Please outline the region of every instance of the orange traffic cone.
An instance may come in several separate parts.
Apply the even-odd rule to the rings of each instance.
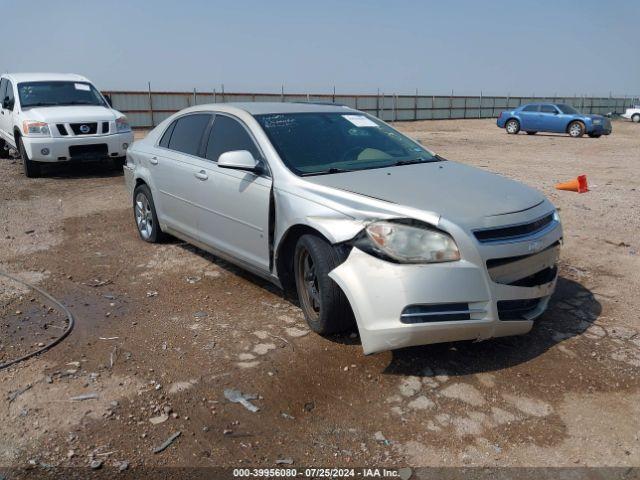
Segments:
[[[579,175],[576,179],[566,182],[556,184],[555,188],[559,190],[571,191],[575,192],[582,193],[588,192],[587,178],[586,175]]]

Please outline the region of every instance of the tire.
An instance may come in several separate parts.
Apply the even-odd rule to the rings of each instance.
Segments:
[[[572,121],[568,126],[567,131],[570,136],[574,138],[579,138],[583,136],[585,132],[585,128],[583,123],[579,121]]]
[[[112,164],[115,169],[120,171],[126,163],[126,157],[119,157],[111,159],[112,163]]]
[[[341,263],[339,251],[323,239],[314,235],[306,234],[301,236],[296,245],[293,262],[295,283],[299,301],[309,327],[315,332],[322,335],[326,335],[344,331],[352,327],[354,323],[353,315],[348,300],[338,285],[327,275]]]
[[[538,133],[537,131],[527,131],[526,133],[529,135],[534,135]]]
[[[517,134],[520,130],[520,122],[516,119],[510,119],[505,123],[505,128],[508,134]]]
[[[41,168],[40,164],[29,159],[29,158],[21,138],[18,138],[18,144],[19,152],[22,159],[24,173],[27,178],[35,178],[41,176]]]
[[[591,133],[587,135],[591,138],[597,138],[601,137],[601,134],[600,134]]]
[[[633,114],[631,118],[632,122],[636,123],[640,123],[640,114]]]
[[[9,158],[9,155],[6,142],[2,139],[0,137],[0,159],[5,159]]]
[[[142,240],[151,243],[159,243],[163,241],[166,236],[161,230],[157,218],[156,210],[151,192],[147,185],[142,184],[134,189],[133,202],[134,218],[138,232]]]

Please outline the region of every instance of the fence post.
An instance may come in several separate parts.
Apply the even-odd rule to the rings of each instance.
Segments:
[[[335,84],[333,87],[333,90],[332,103],[335,103],[336,89]]]
[[[380,116],[380,90],[378,87],[376,97],[376,115],[378,118],[382,118]]]
[[[483,98],[482,91],[480,91],[479,111],[478,116],[479,119],[482,118],[482,102]]]
[[[216,88],[214,88],[213,91],[213,103],[216,103]]]
[[[149,81],[148,84],[148,92],[149,110],[151,125],[152,128],[155,127],[154,117],[153,104],[152,100],[151,85]]]
[[[196,88],[194,88],[193,91],[193,102],[194,106],[197,105],[197,97]]]
[[[281,102],[284,102],[284,84],[282,84],[281,87]]]
[[[416,87],[416,91],[414,99],[414,121],[418,120],[418,90]]]
[[[495,117],[495,112],[496,96],[492,97],[492,109],[491,118]]]
[[[225,103],[225,97],[224,84],[221,84],[221,91],[222,99],[222,103]]]
[[[382,92],[381,110],[381,115],[380,117],[383,121],[384,119],[384,108],[385,98],[385,94],[386,93]]]
[[[449,98],[449,119],[453,118],[452,117],[453,97],[453,88],[451,91],[451,94]]]
[[[393,103],[392,104],[393,109],[393,113],[392,117],[394,122],[397,121],[397,94],[393,93],[392,96]]]
[[[432,95],[431,113],[431,119],[435,118],[434,117],[435,105],[435,95]]]
[[[466,119],[467,111],[467,98],[465,95],[464,100],[464,109],[463,118]]]

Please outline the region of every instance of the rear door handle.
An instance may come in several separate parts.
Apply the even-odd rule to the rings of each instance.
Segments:
[[[150,160],[149,160],[152,165],[156,165],[158,164],[158,160],[156,156],[152,157],[151,156]]]
[[[195,177],[203,181],[208,179],[208,177],[207,173],[203,170],[200,171],[195,173]]]

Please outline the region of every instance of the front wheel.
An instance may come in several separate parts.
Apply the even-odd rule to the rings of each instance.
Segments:
[[[29,178],[34,178],[40,176],[41,172],[41,168],[40,164],[29,159],[28,155],[24,146],[22,139],[20,138],[18,141],[18,145],[23,164],[23,168],[25,176]]]
[[[156,211],[151,192],[147,185],[143,184],[137,187],[134,191],[134,216],[140,237],[145,241],[151,243],[160,243],[164,238],[164,234],[161,230],[158,223]]]
[[[341,263],[338,250],[320,237],[306,233],[299,239],[295,249],[294,260],[294,272],[296,287],[300,305],[310,328],[317,333],[324,335],[345,331],[353,326],[353,314],[347,299],[338,285],[327,275]]]
[[[583,136],[585,132],[585,128],[583,124],[582,123],[578,121],[574,121],[569,124],[568,128],[568,132],[570,136],[574,138],[578,138]]]
[[[514,119],[509,119],[511,120],[508,120],[505,126],[505,128],[508,134],[517,134],[520,130],[520,124],[518,120]]]
[[[631,118],[631,120],[635,123],[640,123],[640,114],[634,114]]]

